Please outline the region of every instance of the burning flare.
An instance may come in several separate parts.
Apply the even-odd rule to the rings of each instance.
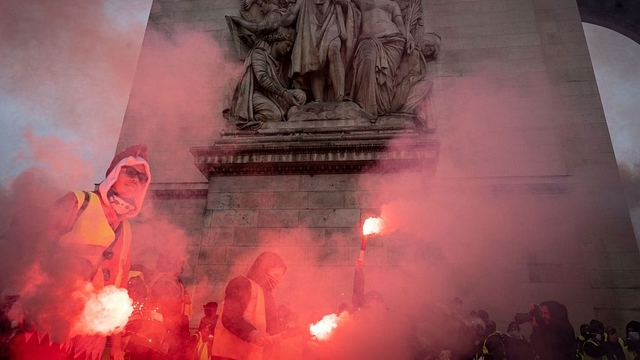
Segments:
[[[84,289],[75,292],[74,296],[82,297],[86,302],[82,313],[72,330],[73,335],[93,335],[97,334],[105,336],[117,333],[123,330],[129,319],[133,311],[133,303],[125,289],[120,289],[111,285],[104,288],[97,292],[94,291],[91,283],[87,283]]]
[[[367,219],[366,219],[363,225],[363,235],[378,234],[380,234],[384,227],[384,223],[382,219],[378,218],[371,217]]]
[[[315,337],[316,339],[324,341],[328,340],[331,336],[334,329],[338,327],[342,323],[347,320],[349,316],[347,312],[343,312],[339,315],[333,314],[326,315],[319,321],[315,324],[311,324],[309,328],[311,335]]]

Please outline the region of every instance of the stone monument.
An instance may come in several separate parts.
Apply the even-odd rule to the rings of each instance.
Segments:
[[[189,256],[184,277],[196,303],[222,299],[225,281],[247,268],[260,249],[276,250],[291,267],[279,293],[289,308],[330,312],[350,295],[352,270],[357,256],[362,222],[371,215],[386,218],[396,227],[370,241],[367,256],[368,286],[385,294],[392,305],[407,301],[411,308],[458,296],[471,308],[487,308],[501,329],[534,301],[557,300],[567,305],[574,326],[594,318],[619,327],[640,316],[640,261],[575,1],[523,0],[502,1],[424,0],[243,0],[234,4],[216,0],[154,1],[134,87],[117,148],[144,141],[149,145],[151,165],[158,171],[150,188],[155,209],[190,233]],[[175,45],[185,33],[215,44],[225,62],[238,67],[237,77],[218,73],[192,93],[231,90],[224,100],[208,105],[216,111],[177,118],[172,113],[155,111],[153,117],[140,110],[146,93],[152,92],[142,76],[154,33]],[[187,44],[182,50],[194,64],[211,64]],[[153,76],[163,76],[188,64],[172,63]]]

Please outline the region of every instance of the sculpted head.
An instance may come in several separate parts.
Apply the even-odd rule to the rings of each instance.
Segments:
[[[279,27],[277,30],[265,36],[264,36],[263,40],[267,42],[274,50],[276,55],[280,56],[285,54],[289,52],[293,44],[295,37],[295,32],[292,28]]]

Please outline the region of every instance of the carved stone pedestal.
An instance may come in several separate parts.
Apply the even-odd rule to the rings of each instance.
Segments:
[[[212,146],[191,148],[197,168],[208,178],[212,176],[239,175],[313,174],[342,173],[357,173],[362,171],[381,172],[391,172],[409,169],[430,173],[435,171],[439,149],[439,142],[431,139],[426,135],[418,132],[412,116],[404,115],[378,117],[373,124],[371,119],[362,117],[353,117],[349,119],[331,119],[309,116],[303,121],[267,122],[257,131],[237,130],[232,126],[223,131],[220,139],[216,140]]]

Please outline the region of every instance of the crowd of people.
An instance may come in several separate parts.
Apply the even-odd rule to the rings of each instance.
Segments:
[[[571,359],[594,360],[640,360],[640,321],[629,321],[622,336],[613,326],[605,326],[601,321],[594,319],[580,326],[580,333],[576,336],[572,325],[569,321],[567,307],[556,301],[546,301],[531,306],[529,313],[517,314],[504,331],[498,330],[494,321],[490,319],[488,313],[482,310],[473,311],[467,316],[462,316],[455,310],[462,302],[456,298],[447,314],[458,320],[458,325],[453,332],[457,335],[449,337],[449,341],[435,341],[428,354],[428,358],[447,359],[521,360]],[[531,335],[527,338],[521,332],[521,324],[531,324]]]
[[[131,230],[127,220],[139,213],[150,179],[144,144],[127,148],[115,156],[97,190],[71,192],[58,201],[53,230],[57,237],[52,245],[64,250],[69,259],[78,258],[78,276],[97,290],[110,286],[125,288],[133,304],[133,311],[122,331],[68,335],[61,338],[54,337],[55,327],[43,327],[44,317],[35,317],[27,309],[18,317],[8,315],[18,296],[10,296],[0,300],[0,359],[101,359],[105,356],[117,360],[250,360],[344,359],[477,360],[571,360],[575,359],[612,360],[640,360],[640,321],[630,321],[622,332],[595,319],[581,326],[576,337],[565,306],[557,301],[546,301],[531,306],[528,313],[516,314],[503,333],[485,310],[465,312],[458,297],[446,305],[430,306],[422,318],[427,327],[420,328],[417,317],[400,315],[399,309],[391,309],[380,292],[365,291],[364,260],[359,258],[354,269],[352,304],[341,303],[333,318],[337,322],[329,337],[321,338],[289,308],[277,305],[273,291],[288,270],[286,263],[278,254],[268,251],[259,254],[245,276],[236,276],[227,283],[222,304],[208,302],[203,307],[204,315],[196,329],[190,329],[191,300],[181,279],[183,261],[170,254],[159,255],[155,269],[151,270],[141,265],[131,265]],[[521,324],[530,324],[532,331],[528,339],[521,332]],[[65,283],[62,278],[54,278],[61,289]]]

